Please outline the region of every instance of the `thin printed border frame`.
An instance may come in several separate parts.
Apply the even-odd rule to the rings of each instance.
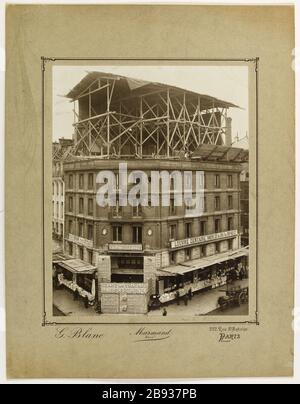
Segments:
[[[166,323],[154,322],[138,322],[132,323],[120,322],[53,322],[47,320],[46,305],[46,257],[45,250],[46,246],[45,239],[45,75],[47,62],[64,61],[135,61],[140,62],[144,61],[185,62],[243,62],[247,63],[252,62],[255,64],[255,128],[256,134],[255,151],[256,181],[255,188],[256,194],[255,211],[255,220],[256,252],[255,256],[256,274],[256,302],[255,321],[227,321],[183,322],[167,322],[166,324],[175,325],[181,325],[185,324],[192,325],[214,325],[225,324],[229,325],[240,324],[251,324],[259,326],[259,295],[258,272],[258,177],[258,141],[259,125],[258,121],[259,111],[259,57],[242,59],[234,58],[225,59],[225,58],[208,59],[200,58],[112,58],[98,58],[94,57],[90,58],[78,57],[80,58],[64,57],[49,57],[41,56],[41,93],[42,115],[41,129],[42,137],[42,229],[42,266],[43,270],[42,274],[43,290],[42,296],[43,300],[42,305],[42,327],[62,325],[67,326],[112,325],[164,325]]]

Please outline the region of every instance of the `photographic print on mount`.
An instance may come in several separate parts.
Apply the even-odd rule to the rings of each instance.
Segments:
[[[7,6],[6,27],[6,153],[6,323],[7,369],[9,378],[67,378],[148,379],[289,376],[293,375],[294,303],[294,226],[295,121],[294,110],[295,61],[294,8],[289,6],[76,6],[16,6]]]
[[[80,323],[140,322],[212,322],[233,319],[238,322],[257,322],[256,291],[255,237],[249,238],[249,212],[255,224],[255,201],[249,201],[250,187],[255,190],[256,167],[249,168],[250,158],[255,162],[256,116],[256,87],[258,60],[195,62],[144,61],[109,63],[85,65],[70,60],[66,66],[54,58],[49,69],[45,60],[45,75],[52,78],[52,195],[52,211],[52,271],[45,270],[45,320]],[[51,97],[45,90],[44,97]]]

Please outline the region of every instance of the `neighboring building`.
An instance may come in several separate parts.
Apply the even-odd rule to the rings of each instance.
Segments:
[[[54,142],[52,146],[53,157],[52,160],[52,207],[53,213],[52,228],[53,236],[56,240],[63,241],[64,235],[64,191],[64,180],[63,163],[67,158],[69,150],[73,143],[73,139],[67,139],[61,138],[58,142]]]
[[[249,244],[249,167],[248,163],[243,165],[243,170],[241,174],[240,182],[241,192],[241,242],[242,246],[248,246]]]
[[[124,77],[94,72],[87,75],[67,96],[79,104],[72,151],[74,158],[64,163],[65,189],[65,254],[95,266],[98,273],[98,296],[103,313],[146,313],[150,295],[159,294],[162,303],[175,299],[177,291],[180,295],[187,292],[190,288],[194,291],[225,285],[229,273],[241,265],[248,255],[248,249],[241,249],[240,182],[241,164],[248,159],[248,151],[231,147],[231,121],[227,116],[227,109],[236,105],[208,96],[161,84],[138,81]],[[151,171],[203,171],[205,175],[203,206],[205,214],[191,217],[186,207],[176,207],[171,194],[171,207],[122,207],[118,206],[104,208],[97,205],[96,200],[97,189],[96,178],[99,171],[106,170],[118,172],[120,161],[128,163],[128,171],[141,170],[151,177]],[[160,187],[160,197],[164,190]]]

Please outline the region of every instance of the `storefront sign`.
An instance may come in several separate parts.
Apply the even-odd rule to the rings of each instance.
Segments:
[[[93,248],[93,241],[85,238],[76,236],[77,235],[69,234],[69,241],[74,242],[86,247],[87,248]]]
[[[208,242],[237,236],[239,231],[235,230],[230,230],[232,231],[229,231],[218,233],[202,236],[195,237],[181,240],[172,241],[171,244],[171,248],[176,248],[190,246],[196,244]]]
[[[148,291],[148,284],[140,283],[103,283],[101,284],[100,285],[100,292],[103,294],[121,294],[125,295],[130,294],[146,294]]]
[[[142,244],[109,244],[108,246],[110,251],[142,251],[143,247]]]

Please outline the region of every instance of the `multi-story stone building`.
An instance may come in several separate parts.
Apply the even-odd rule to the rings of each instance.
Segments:
[[[249,168],[248,163],[243,165],[243,171],[241,172],[240,183],[241,192],[240,196],[241,210],[241,242],[242,246],[249,246]]]
[[[150,295],[158,294],[162,303],[173,300],[178,294],[183,295],[190,289],[195,292],[207,288],[214,288],[226,283],[228,271],[238,267],[249,251],[241,249],[240,196],[240,179],[241,165],[248,157],[248,151],[231,147],[231,121],[227,115],[228,108],[235,106],[227,102],[163,84],[142,82],[119,76],[91,72],[67,96],[79,105],[75,124],[74,145],[72,151],[74,157],[64,163],[65,186],[65,252],[72,257],[88,262],[97,268],[98,292],[102,313],[146,313]],[[171,189],[170,206],[129,206],[120,206],[118,199],[119,183],[119,163],[127,163],[128,173],[138,169],[147,175],[151,187],[151,171],[183,172],[204,173],[202,203],[204,213],[192,215],[187,205],[176,206],[174,194]],[[102,207],[97,204],[97,174],[104,170],[115,172],[117,180],[117,204],[112,207]],[[160,184],[159,193],[161,197],[165,190]],[[128,193],[134,184],[128,184]]]
[[[54,142],[52,146],[53,157],[52,172],[52,207],[53,213],[52,228],[53,236],[55,239],[63,241],[64,235],[64,200],[65,198],[64,181],[63,162],[66,160],[69,150],[73,143],[73,139],[67,139],[61,138],[58,142]]]

